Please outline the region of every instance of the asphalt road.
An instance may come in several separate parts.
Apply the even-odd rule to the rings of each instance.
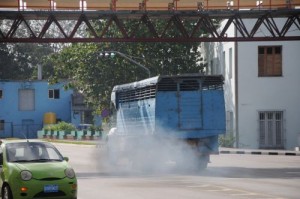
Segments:
[[[107,199],[164,199],[168,198],[177,199],[198,199],[202,198],[217,199],[300,199],[300,156],[284,156],[260,155],[238,154],[227,154],[215,155],[211,157],[211,162],[206,170],[201,172],[181,170],[176,170],[172,162],[167,164],[165,170],[147,172],[135,171],[125,160],[121,161],[118,169],[114,168],[110,168],[105,164],[105,160],[103,154],[104,149],[91,146],[83,146],[67,144],[56,144],[57,148],[61,151],[64,156],[69,156],[71,164],[74,168],[76,172],[79,186],[78,199],[92,199],[96,198]]]

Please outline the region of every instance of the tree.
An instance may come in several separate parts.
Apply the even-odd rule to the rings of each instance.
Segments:
[[[61,78],[71,80],[69,86],[78,90],[84,94],[88,103],[98,107],[100,111],[109,107],[110,100],[110,96],[113,86],[147,78],[148,76],[147,72],[143,69],[123,58],[116,55],[112,58],[107,57],[105,58],[100,56],[100,52],[107,50],[112,50],[121,52],[128,55],[148,68],[151,72],[152,76],[161,75],[171,75],[187,73],[197,73],[203,70],[203,65],[199,64],[200,56],[198,49],[198,44],[177,44],[155,43],[108,43],[104,44],[74,44],[69,47],[63,49],[60,53],[54,54],[51,58],[52,64],[55,72],[51,81],[57,81]]]
[[[37,65],[43,65],[45,70],[44,73],[45,75],[50,76],[50,72],[53,68],[51,65],[44,63],[46,57],[53,52],[52,48],[47,44],[15,44],[11,45],[5,44],[1,44],[0,47],[0,79],[22,80],[25,79],[37,79]]]
[[[113,58],[104,58],[100,56],[100,52],[108,50],[118,51],[128,55],[148,68],[151,72],[152,76],[161,75],[171,75],[187,73],[198,73],[202,71],[204,66],[200,62],[201,56],[199,50],[199,43],[101,43],[99,44],[92,43],[88,44],[74,44],[67,47],[58,53],[53,54],[47,62],[54,66],[54,74],[50,81],[57,81],[62,78],[71,80],[68,86],[78,90],[84,94],[88,103],[98,108],[99,111],[109,107],[110,101],[110,96],[113,86],[147,78],[149,76],[144,69],[117,55]],[[108,30],[106,35],[111,36],[122,36],[117,27],[111,26]],[[105,26],[105,21],[95,21],[93,25],[100,33]],[[164,28],[167,22],[158,19],[154,24],[158,30]],[[178,29],[174,28],[165,33],[172,37],[179,35]],[[135,28],[138,21],[131,21],[124,22],[124,26]],[[141,29],[136,36],[141,37],[146,34],[150,34],[145,29]],[[183,21],[187,28],[193,28],[194,21]]]
[[[18,75],[16,72],[17,71],[13,64],[13,57],[9,52],[9,50],[5,44],[0,44],[0,79],[9,79],[9,77],[12,77]],[[13,67],[15,68],[12,68]]]
[[[102,43],[98,44],[92,43],[87,44],[62,44],[58,46],[54,46],[54,44],[0,44],[0,79],[34,79],[37,75],[37,65],[43,65],[43,76],[54,82],[60,79],[70,79],[69,87],[76,89],[84,94],[88,103],[96,107],[100,110],[109,107],[110,97],[111,91],[114,85],[126,83],[143,79],[148,77],[147,72],[142,68],[117,55],[113,58],[104,58],[100,56],[100,52],[108,50],[118,51],[128,55],[148,68],[151,72],[152,76],[161,75],[171,75],[187,73],[197,73],[202,71],[204,66],[200,62],[199,43]],[[124,26],[131,27],[128,32],[133,31],[137,32],[136,37],[142,37],[150,33],[147,29],[137,25],[140,21],[131,20],[124,22]],[[157,31],[162,32],[167,22],[160,19],[154,19],[153,23]],[[106,36],[122,36],[118,28],[111,25],[107,31]],[[91,22],[97,31],[101,32],[105,27],[107,22],[103,20]],[[176,37],[181,34],[177,28],[169,28],[165,34],[170,37]],[[187,29],[193,28],[195,21],[182,19],[184,24]],[[25,26],[15,33],[21,36],[29,33]],[[85,27],[81,27],[78,31],[78,35],[86,34]],[[32,27],[40,27],[45,21],[39,21]],[[66,29],[70,28],[70,24],[66,22],[62,24]],[[50,31],[59,32],[53,27]],[[201,32],[196,34],[203,34]],[[5,26],[5,23],[1,25]]]
[[[0,79],[20,80],[27,79],[37,79],[37,66],[42,64],[43,68],[43,75],[46,79],[51,76],[53,72],[53,68],[51,62],[47,62],[46,57],[51,54],[60,50],[65,44],[50,44],[28,43],[18,43],[14,44],[0,44]],[[21,38],[25,36],[27,37],[31,33],[22,21],[14,35]],[[11,27],[13,20],[5,19],[1,21],[1,30],[5,36]],[[29,26],[33,27],[33,31],[40,30],[46,21],[44,20],[39,20],[35,21],[29,21],[26,23],[34,23]],[[57,35],[59,31],[52,28],[51,31]]]

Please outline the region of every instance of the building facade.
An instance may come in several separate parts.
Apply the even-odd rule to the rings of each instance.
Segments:
[[[55,113],[58,121],[62,121],[71,122],[71,98],[72,90],[64,90],[62,83],[50,85],[45,81],[0,81],[0,90],[1,94],[0,101],[0,137],[4,137],[35,138],[37,130],[40,130],[43,126],[43,122],[44,114],[50,112]]]
[[[237,42],[207,43],[203,44],[203,47],[208,65],[206,72],[209,74],[223,74],[225,78],[225,83],[224,87],[225,91],[227,130],[227,135],[232,134],[235,138],[235,146],[239,148],[266,149],[287,149],[291,150],[300,145],[300,108],[299,104],[300,100],[300,41],[287,41],[265,42]],[[228,36],[233,36],[237,34],[234,27],[229,27]],[[268,31],[262,25],[257,34],[265,35]],[[285,20],[279,19],[274,19],[279,27],[283,26]],[[254,21],[249,19],[244,21],[246,27],[254,24]],[[286,34],[294,35],[299,34],[299,31],[292,31]],[[226,24],[223,21],[221,25]]]
[[[73,124],[76,127],[83,123],[93,124],[94,118],[96,121],[96,125],[101,125],[101,118],[92,116],[92,110],[85,105],[82,97],[78,101],[78,94],[74,92],[71,89],[67,90],[63,89],[66,82],[63,82],[51,85],[46,81],[41,80],[31,81],[8,81],[0,80],[0,138],[16,137],[21,138],[37,138],[37,131],[42,129],[44,125],[44,116],[48,113],[53,113],[55,116],[55,123],[62,121]]]

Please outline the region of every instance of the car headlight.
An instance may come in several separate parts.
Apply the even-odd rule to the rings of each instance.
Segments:
[[[32,178],[32,173],[30,171],[26,170],[22,171],[21,172],[21,179],[25,181],[31,180]]]
[[[65,175],[69,178],[74,178],[75,177],[75,173],[73,169],[71,168],[67,168],[65,171]]]

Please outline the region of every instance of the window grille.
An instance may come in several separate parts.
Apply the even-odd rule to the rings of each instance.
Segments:
[[[136,101],[146,99],[155,98],[156,88],[156,86],[154,85],[152,86],[148,86],[141,88],[134,89],[122,91],[118,92],[118,99],[120,103],[125,102]]]
[[[168,77],[162,78],[160,82],[158,82],[158,86],[157,90],[160,91],[177,91],[179,88],[179,91],[185,91],[206,90],[216,90],[223,89],[223,77],[221,76],[201,76],[193,78],[189,77],[184,77],[176,78]]]
[[[134,88],[126,88],[125,90],[119,89],[117,92],[117,99],[120,103],[125,102],[136,101],[145,99],[156,98],[156,91],[187,91],[210,90],[223,90],[223,77],[219,75],[220,76],[201,76],[189,77],[191,76],[172,77],[166,76],[161,78],[160,81],[155,84],[150,85],[142,87]]]
[[[269,111],[265,112],[259,112],[259,130],[260,148],[269,148],[280,149],[284,147],[283,144],[284,137],[283,134],[283,112],[281,111]]]

